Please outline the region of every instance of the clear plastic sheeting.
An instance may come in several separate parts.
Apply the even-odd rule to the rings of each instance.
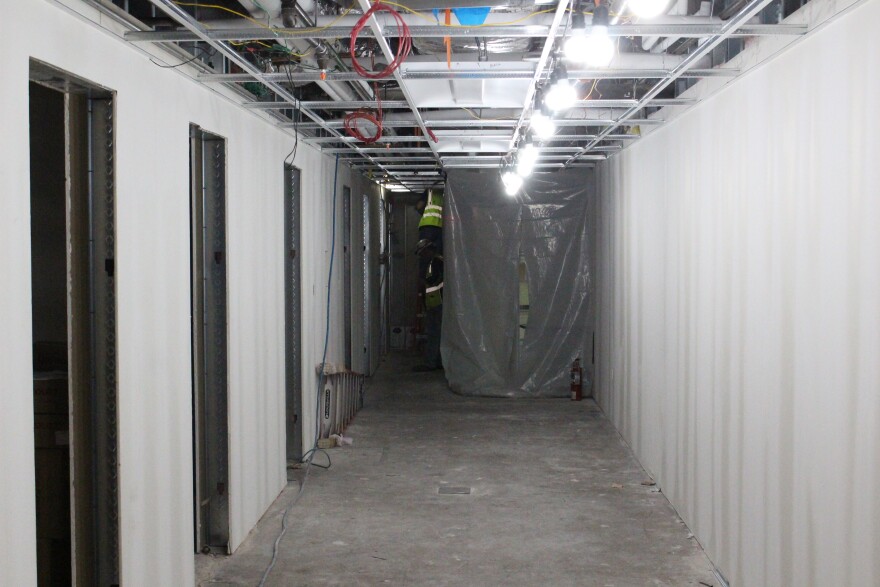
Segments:
[[[570,367],[578,357],[584,370],[584,394],[590,394],[593,330],[592,282],[590,264],[594,176],[592,170],[574,169],[555,173],[531,175],[517,197],[506,196],[497,170],[450,170],[446,181],[444,255],[446,269],[441,353],[447,378],[452,390],[463,395],[517,397],[569,397]]]

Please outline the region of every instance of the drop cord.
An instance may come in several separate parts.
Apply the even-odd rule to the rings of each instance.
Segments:
[[[328,273],[326,309],[325,333],[319,381],[316,397],[316,407],[315,434],[312,448],[304,455],[303,460],[306,464],[305,474],[297,494],[292,501],[286,508],[282,517],[282,528],[274,543],[272,558],[270,563],[264,572],[259,583],[259,587],[264,587],[268,577],[277,562],[280,543],[287,531],[288,515],[303,493],[308,479],[314,457],[318,452],[317,445],[319,434],[320,397],[325,377],[324,375],[329,339],[330,322],[331,288],[335,252],[336,234],[336,211],[339,159],[339,153],[335,159],[332,206],[331,252]],[[329,468],[329,454],[328,459],[328,466],[314,465],[323,468]]]

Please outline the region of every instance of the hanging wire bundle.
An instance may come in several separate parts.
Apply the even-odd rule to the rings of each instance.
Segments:
[[[382,137],[383,130],[382,115],[382,108],[378,85],[374,83],[374,92],[377,102],[377,110],[375,114],[365,109],[360,109],[356,111],[346,114],[343,121],[346,132],[351,136],[368,145],[375,143]],[[359,127],[359,121],[363,121],[376,126],[376,132],[371,136],[365,135]]]
[[[376,2],[370,8],[357,22],[352,29],[350,37],[350,52],[353,69],[362,77],[370,79],[378,79],[390,76],[409,56],[412,46],[412,39],[409,28],[401,15],[391,7],[380,2]],[[356,44],[360,32],[374,14],[380,11],[384,11],[391,14],[396,23],[398,34],[398,43],[396,57],[381,72],[368,72],[358,61],[356,55]]]

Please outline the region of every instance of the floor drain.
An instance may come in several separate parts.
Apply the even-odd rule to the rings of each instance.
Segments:
[[[467,495],[471,493],[471,487],[442,486],[441,486],[438,489],[438,493],[442,495]]]

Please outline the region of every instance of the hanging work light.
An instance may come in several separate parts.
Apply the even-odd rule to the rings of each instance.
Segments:
[[[627,7],[637,16],[644,18],[653,18],[665,12],[670,0],[629,0]]]
[[[584,60],[584,56],[588,49],[587,37],[585,29],[585,19],[581,7],[581,2],[578,0],[575,4],[572,12],[571,21],[571,34],[565,42],[563,49],[566,59],[575,62],[580,62]]]
[[[547,139],[553,136],[556,130],[556,125],[547,106],[544,102],[543,97],[539,95],[536,101],[536,108],[531,119],[530,126],[533,133],[540,139]]]
[[[509,196],[515,196],[519,191],[523,184],[523,178],[511,171],[507,171],[502,174],[501,178],[505,188],[505,193]]]
[[[536,111],[532,117],[531,122],[531,129],[539,139],[547,139],[553,136],[556,129],[556,125],[553,119],[540,111]]]
[[[594,8],[592,22],[592,31],[585,41],[587,41],[586,50],[584,54],[584,60],[587,65],[595,67],[607,67],[614,56],[615,50],[615,46],[613,40],[608,36],[609,14],[607,6],[597,4]]]
[[[564,66],[560,63],[550,78],[551,86],[544,99],[544,103],[551,111],[556,112],[564,111],[573,106],[577,99],[577,93],[575,87],[570,82],[567,77],[567,73]]]
[[[516,174],[522,178],[528,177],[532,172],[539,156],[539,149],[532,143],[527,143],[524,147],[520,148],[517,154],[517,163]]]

